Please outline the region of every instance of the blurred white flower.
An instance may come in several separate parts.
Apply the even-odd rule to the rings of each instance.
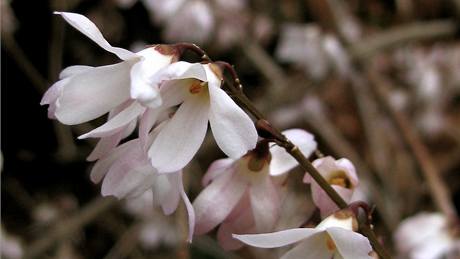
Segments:
[[[323,35],[319,27],[313,24],[284,24],[281,30],[280,42],[276,50],[276,55],[279,60],[283,62],[292,63],[304,68],[306,74],[316,80],[320,80],[325,78],[331,69],[336,70],[339,75],[343,77],[347,76],[349,72],[349,59],[345,51],[338,40],[332,35]]]
[[[18,259],[23,257],[24,253],[24,248],[22,243],[20,239],[6,232],[3,228],[3,226],[0,226],[0,255],[2,258],[9,259]]]
[[[396,231],[394,236],[396,247],[401,258],[418,259],[427,259],[456,258],[458,257],[448,257],[449,253],[456,251],[458,253],[460,250],[460,240],[454,237],[454,233],[451,233],[452,229],[448,227],[448,222],[446,217],[440,213],[431,213],[423,212],[408,218],[401,222]]]

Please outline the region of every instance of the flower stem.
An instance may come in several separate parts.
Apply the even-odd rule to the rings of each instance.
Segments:
[[[312,164],[303,154],[297,146],[295,145],[288,139],[277,129],[269,124],[265,117],[253,104],[241,90],[240,82],[233,67],[227,63],[228,65],[224,64],[224,67],[229,70],[233,78],[233,84],[228,84],[230,85],[229,89],[234,99],[254,117],[259,121],[264,121],[264,127],[270,126],[270,132],[274,132],[273,137],[275,142],[286,150],[299,164],[318,184],[327,194],[340,209],[348,208],[348,204],[331,186]],[[388,259],[392,257],[389,254],[380,243],[371,226],[366,223],[360,222],[359,226],[361,233],[367,237],[376,253],[378,254],[381,259]],[[222,64],[226,62],[221,62]]]

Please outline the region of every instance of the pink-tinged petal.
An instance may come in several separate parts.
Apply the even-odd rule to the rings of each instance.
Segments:
[[[101,190],[102,196],[112,195],[119,198],[130,197],[134,197],[142,194],[147,190],[151,188],[158,175],[157,171],[153,168],[147,160],[144,152],[138,140],[136,140],[130,143],[130,148],[128,149],[115,161],[113,163],[104,179]]]
[[[241,248],[244,244],[238,240],[233,238],[232,234],[240,234],[255,233],[255,226],[254,217],[252,211],[250,207],[249,195],[245,195],[231,213],[219,227],[217,234],[217,238],[220,245],[224,250],[235,250]]]
[[[333,227],[326,230],[330,237],[333,241],[339,254],[344,258],[363,259],[369,259],[373,258],[368,254],[373,250],[367,238],[360,234],[352,231],[337,227]]]
[[[161,175],[158,177],[167,179],[169,188],[168,189],[164,194],[163,199],[161,203],[161,206],[165,215],[169,215],[173,213],[177,208],[179,203],[180,197],[180,192],[183,188],[183,186],[181,186],[181,183],[182,171],[172,174]]]
[[[112,165],[116,161],[123,155],[131,152],[131,150],[135,149],[139,142],[138,140],[131,140],[119,146],[102,159],[96,162],[91,171],[90,178],[95,183],[99,183],[102,179],[107,173]]]
[[[122,131],[117,132],[117,133],[107,137],[101,138],[91,153],[87,158],[87,161],[93,161],[97,160],[101,158],[107,154],[117,146],[121,140],[123,135],[123,131]]]
[[[100,137],[105,137],[114,134],[118,131],[122,130],[123,127],[125,127],[134,120],[146,110],[146,108],[142,106],[137,102],[132,102],[132,104],[109,120],[106,123],[91,131],[78,137],[78,139],[83,139],[91,137],[93,138]]]
[[[207,186],[210,182],[227,170],[229,167],[233,165],[234,161],[234,160],[230,158],[226,158],[224,159],[219,159],[213,162],[209,167],[202,179],[202,185],[203,187]]]
[[[351,161],[345,158],[341,158],[341,159],[336,160],[336,165],[344,170],[355,188],[359,183],[359,179],[357,175],[356,170],[354,166]]]
[[[194,208],[187,195],[184,189],[182,179],[182,175],[179,179],[179,181],[178,185],[181,187],[180,194],[186,208],[187,213],[188,217],[188,227],[189,229],[187,241],[191,243],[192,241],[193,236],[195,232],[195,224],[196,220]]]
[[[85,72],[95,67],[90,66],[82,65],[81,65],[73,65],[75,66],[71,66],[67,67],[61,71],[59,75],[59,79],[63,79],[77,74]]]
[[[102,184],[101,193],[104,196],[114,196],[120,199],[127,197],[135,197],[140,195],[152,187],[153,181],[157,172],[148,164],[140,165],[136,165],[136,161],[125,161],[121,162],[119,160],[114,163],[105,177]]]
[[[57,99],[61,96],[63,89],[63,87],[71,80],[67,79],[64,79],[57,82],[50,87],[45,93],[40,103],[40,105],[44,105],[48,104],[49,105],[48,110],[48,118],[52,119],[56,119],[55,113],[57,108],[58,103]]]
[[[147,109],[142,116],[139,122],[139,138],[141,142],[143,147],[146,148],[148,140],[148,136],[150,131],[153,127],[157,121],[158,118],[161,111],[161,109]]]
[[[173,117],[163,128],[154,141],[148,152],[148,155],[152,162],[152,165],[160,172],[164,173],[175,172],[180,170],[187,165],[196,153],[203,141],[206,134],[209,108],[209,101],[207,97],[198,96],[187,99],[179,108]]]
[[[68,79],[65,79],[58,81],[51,86],[45,93],[41,100],[40,105],[52,104],[53,103],[59,98],[62,93],[62,90],[65,85],[71,80]]]
[[[114,54],[117,55],[120,59],[125,60],[130,59],[138,57],[136,54],[128,50],[122,48],[116,47],[111,46],[105,39],[102,34],[99,30],[94,23],[84,16],[79,14],[66,12],[53,12],[60,15],[71,25],[92,40],[105,50]]]
[[[297,245],[292,249],[282,256],[281,259],[300,259],[298,258],[307,259],[328,259],[334,257],[334,251],[327,248],[327,234],[323,232],[311,236]]]
[[[323,218],[330,215],[333,212],[339,209],[338,207],[329,197],[322,189],[322,188],[315,183],[312,183],[312,188],[311,186],[312,194],[312,198],[315,205],[320,209],[321,215]]]
[[[278,219],[280,214],[280,200],[279,195],[270,177],[264,177],[258,182],[251,185],[250,190],[251,205],[255,220],[257,232],[267,232],[273,230],[274,226]]]
[[[62,123],[72,125],[82,123],[96,118],[108,112],[130,98],[129,97],[129,71],[131,66],[129,62],[122,62],[117,64],[105,66],[97,67],[70,77],[68,83],[63,86],[61,95],[57,101],[58,103],[56,111],[56,116]]]
[[[240,235],[234,234],[233,237],[239,240],[244,243],[255,247],[266,248],[273,248],[280,247],[292,244],[301,241],[323,231],[310,228],[295,228],[293,229],[285,230],[271,233],[257,234]]]
[[[297,165],[298,165],[297,161],[282,148],[274,144],[270,149],[272,155],[272,159],[270,163],[270,174],[274,176],[280,175],[286,173]],[[300,129],[291,129],[281,132],[295,144],[306,157],[309,157],[313,153],[317,146],[316,142],[313,135],[304,130]]]
[[[196,214],[196,234],[203,234],[210,231],[225,219],[239,202],[244,193],[247,188],[247,183],[243,181],[235,174],[229,171],[224,174],[207,186],[198,196],[193,203]]]
[[[210,96],[211,104],[209,115],[209,119],[212,132],[217,144],[223,152],[231,158],[236,159],[244,155],[247,151],[255,148],[258,137],[254,124],[247,114],[220,88],[209,85],[208,87]]]

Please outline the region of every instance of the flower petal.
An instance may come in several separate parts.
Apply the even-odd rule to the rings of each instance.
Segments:
[[[333,258],[334,254],[334,250],[329,250],[327,246],[327,234],[323,232],[311,236],[296,246],[281,257],[281,259],[296,259],[300,258],[305,259],[318,259],[322,258],[326,259]],[[357,257],[352,259],[358,259]]]
[[[138,145],[138,140],[131,140],[121,145],[116,148],[110,153],[102,159],[96,162],[91,171],[90,176],[91,180],[95,183],[99,183],[109,170],[113,163],[121,157],[124,153],[128,153]]]
[[[79,14],[67,12],[53,12],[60,15],[71,25],[92,40],[105,50],[114,54],[118,56],[120,59],[125,60],[137,57],[135,53],[125,49],[117,47],[112,47],[105,39],[102,34],[99,30],[94,23],[84,16]]]
[[[110,136],[109,136],[101,138],[91,153],[87,158],[87,161],[94,161],[98,159],[99,159],[105,155],[111,150],[112,150],[118,145],[122,138],[123,134],[123,130],[120,131]]]
[[[209,167],[202,179],[202,183],[203,187],[207,186],[212,180],[221,175],[221,173],[225,172],[234,162],[234,160],[230,158],[226,158],[224,159],[219,159],[213,162]]]
[[[234,234],[233,237],[249,245],[262,248],[271,248],[280,247],[292,244],[300,241],[318,233],[322,232],[322,231],[310,228],[296,228],[271,233],[240,235]]]
[[[255,148],[258,137],[254,124],[247,114],[220,88],[208,85],[210,95],[211,105],[209,116],[210,123],[213,135],[220,149],[231,158],[238,158],[244,155],[247,151]]]
[[[91,137],[94,138],[99,137],[103,137],[114,134],[122,128],[127,126],[131,122],[144,112],[146,108],[142,106],[137,102],[134,102],[126,108],[109,120],[106,123],[91,131],[78,137],[78,139],[83,139]]]
[[[157,188],[161,188],[160,183],[164,183],[166,179],[167,183],[165,185],[169,187],[163,190],[161,204],[161,206],[165,215],[169,215],[173,213],[177,209],[180,198],[180,192],[182,188],[180,185],[180,180],[182,176],[182,172],[180,171],[175,173],[169,174],[161,174],[157,177],[164,180],[158,181]],[[153,193],[158,194],[158,191]]]
[[[337,227],[333,227],[326,230],[334,242],[337,249],[339,253],[343,258],[369,259],[373,258],[368,254],[373,250],[367,238],[360,234],[352,231]]]
[[[233,238],[232,234],[252,233],[256,233],[255,228],[254,216],[250,207],[250,202],[248,192],[246,192],[245,196],[241,199],[237,206],[233,209],[231,213],[219,227],[217,234],[217,238],[220,245],[224,250],[235,250],[241,248],[244,244],[238,240]]]
[[[125,101],[129,98],[129,71],[131,64],[128,62],[122,62],[117,64],[105,66],[97,67],[78,74],[69,78],[68,82],[63,86],[61,95],[57,101],[58,103],[56,111],[56,116],[62,123],[72,125],[82,123],[96,118],[108,112]]]
[[[196,234],[203,234],[211,230],[225,219],[239,202],[244,193],[247,188],[247,183],[241,180],[237,175],[230,171],[228,171],[206,187],[198,196],[193,203],[196,214]]]
[[[258,182],[251,185],[250,189],[250,193],[251,205],[255,220],[257,232],[265,232],[273,230],[275,224],[279,217],[280,211],[280,201],[278,193],[274,185],[269,176],[261,179],[260,178],[261,182]]]
[[[189,229],[187,241],[191,243],[195,230],[194,232],[195,226],[195,212],[193,206],[184,190],[182,179],[182,175],[179,179],[179,183],[178,183],[181,188],[180,193],[186,209],[188,217],[188,225]]]
[[[85,72],[95,67],[90,66],[82,65],[81,65],[73,65],[75,66],[71,66],[67,67],[61,71],[59,75],[59,79],[63,79],[77,74]]]
[[[146,164],[139,166],[135,165],[135,161],[130,162],[118,160],[114,163],[105,177],[102,185],[101,192],[102,196],[107,196],[111,195],[121,199],[127,197],[135,197],[140,195],[152,187],[153,182],[156,172],[150,164]]]
[[[163,173],[173,172],[181,170],[193,157],[199,148],[204,139],[206,133],[209,107],[208,98],[199,96],[199,97],[188,98],[179,108],[176,113],[168,123],[163,128],[154,141],[148,152],[148,155],[152,162],[153,166]]]
[[[157,121],[158,117],[162,110],[160,109],[147,109],[144,113],[139,121],[139,138],[143,146],[145,149],[148,141],[148,136],[150,131]]]
[[[161,88],[160,84],[165,81],[181,79],[197,79],[203,81],[207,81],[206,73],[204,68],[202,64],[196,63],[191,63],[183,61],[178,61],[167,66],[160,70],[152,76],[151,80],[154,86]]]
[[[274,176],[283,174],[287,172],[293,168],[298,164],[296,160],[284,150],[284,148],[275,145],[269,148],[272,155],[272,159],[270,163],[270,174]],[[306,157],[309,157],[313,153],[317,146],[316,142],[313,135],[304,130],[300,129],[290,129],[282,132],[283,134],[295,144]]]
[[[172,56],[162,54],[153,47],[151,47],[136,53],[143,58],[134,65],[130,73],[131,77],[131,88],[130,92],[131,98],[136,99],[146,106],[153,108],[155,108],[161,105],[161,99],[159,95],[159,88],[152,82],[152,78],[158,71],[167,66],[172,62]]]

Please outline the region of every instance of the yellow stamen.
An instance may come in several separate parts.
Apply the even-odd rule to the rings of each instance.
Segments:
[[[201,92],[204,86],[204,83],[197,80],[195,81],[191,84],[189,88],[189,92],[192,94],[197,94]]]
[[[337,171],[331,174],[333,175],[328,179],[328,183],[332,185],[336,185],[349,189],[353,186],[352,185],[349,179],[344,171]]]

